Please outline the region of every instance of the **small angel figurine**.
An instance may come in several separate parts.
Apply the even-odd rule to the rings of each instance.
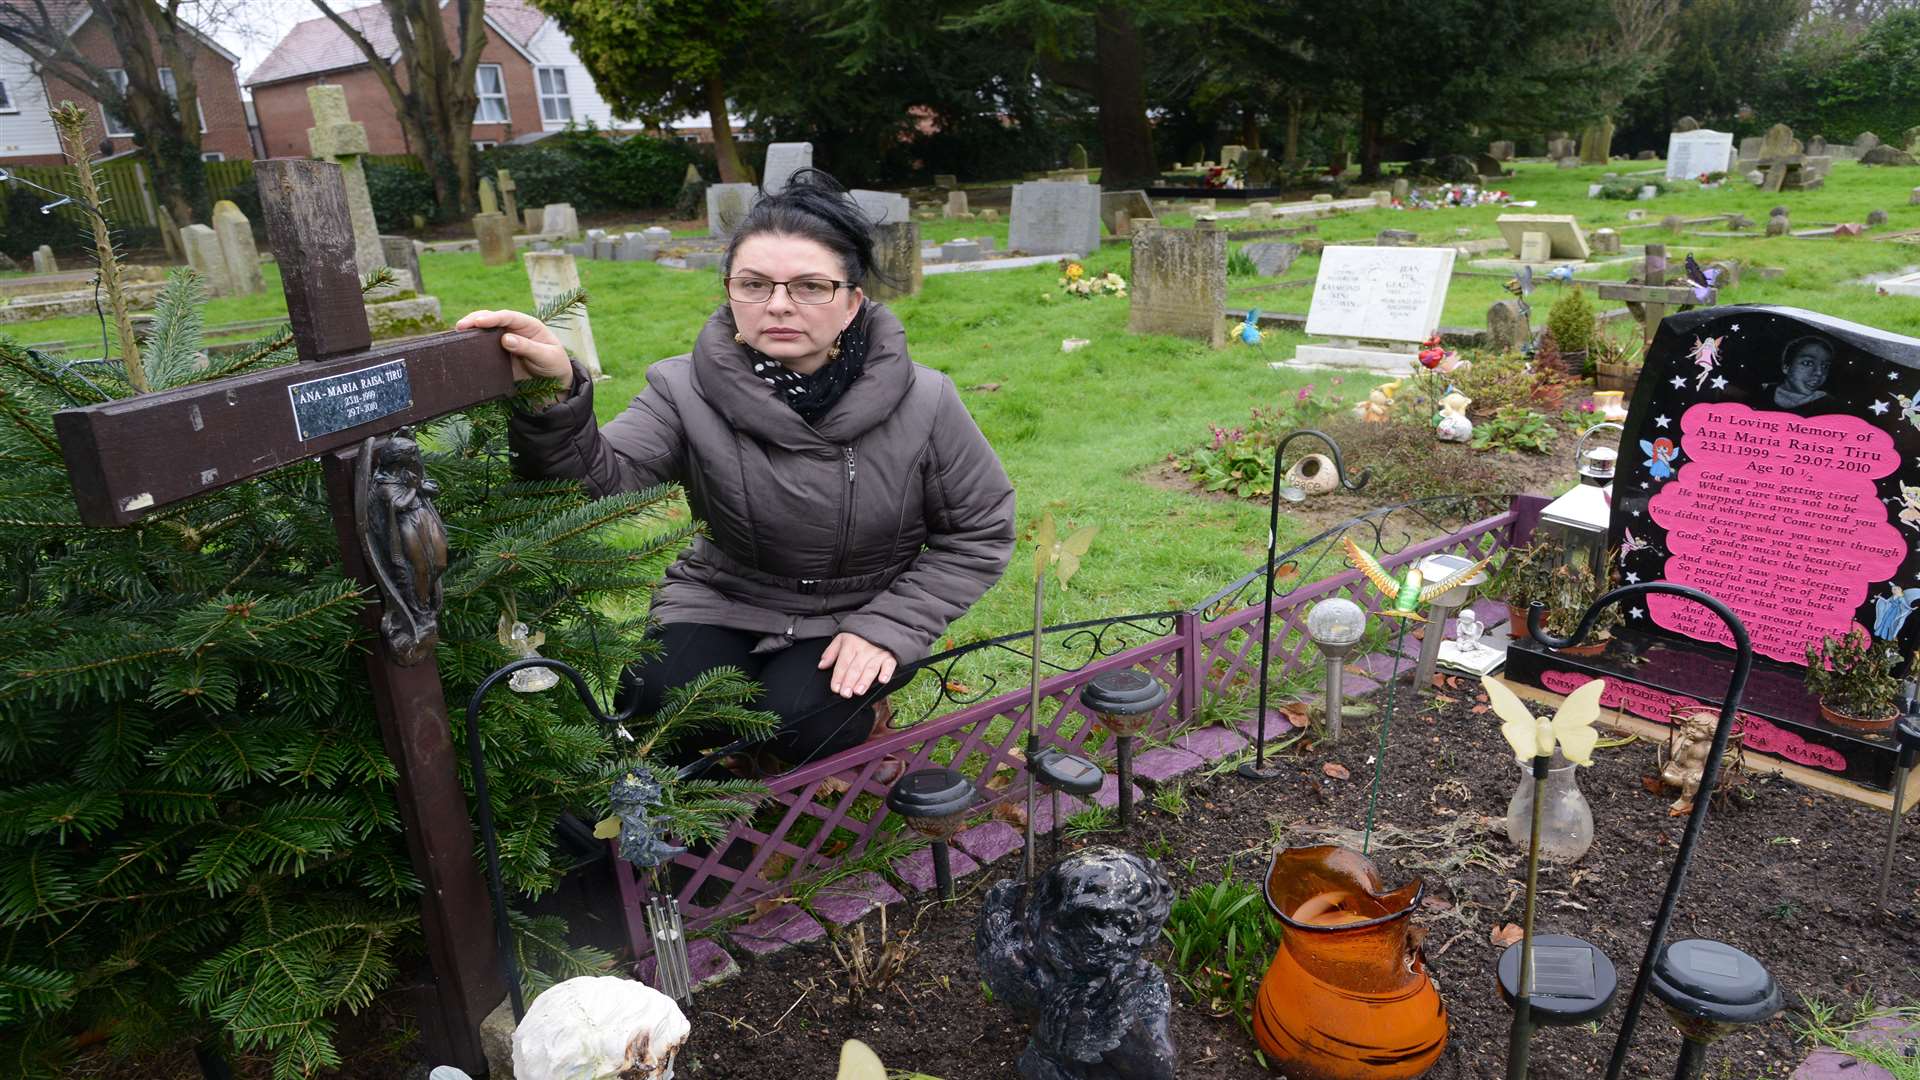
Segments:
[[[530,632],[528,625],[513,619],[512,614],[502,613],[497,626],[497,636],[501,645],[517,659],[539,658],[538,647],[544,643],[544,632]],[[558,684],[559,676],[549,667],[530,667],[517,670],[507,679],[511,690],[522,693],[538,693]]]
[[[1476,655],[1483,647],[1481,643],[1485,627],[1472,608],[1462,608],[1458,614],[1456,624],[1456,646],[1462,655]]]

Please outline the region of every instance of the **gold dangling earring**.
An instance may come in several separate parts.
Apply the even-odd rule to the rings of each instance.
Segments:
[[[746,340],[741,332],[736,331],[732,338],[737,344],[745,344]]]
[[[828,357],[830,361],[837,360],[841,354],[841,346],[840,342],[837,338],[828,351]]]

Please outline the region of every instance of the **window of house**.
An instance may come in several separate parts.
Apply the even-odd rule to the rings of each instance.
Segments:
[[[509,120],[506,91],[502,66],[497,64],[481,64],[476,71],[477,90],[479,98],[474,119],[474,123],[503,123]]]
[[[133,133],[126,122],[120,117],[115,115],[103,104],[101,108],[106,135],[113,137],[131,137]],[[171,67],[157,69],[162,87],[169,95],[177,100],[178,90]],[[124,94],[129,84],[128,76],[124,69],[108,69],[119,90]],[[207,130],[202,103],[196,100],[200,132],[204,134]]]
[[[563,67],[539,67],[537,73],[543,121],[570,121],[573,117],[565,70]]]
[[[223,152],[215,151],[208,151],[201,154],[203,162],[216,162],[225,160]]]
[[[12,97],[11,92],[4,82],[0,82],[0,113],[17,113],[19,110]]]
[[[474,140],[473,145],[476,150],[483,151],[492,149],[498,145],[497,141],[485,140]]]

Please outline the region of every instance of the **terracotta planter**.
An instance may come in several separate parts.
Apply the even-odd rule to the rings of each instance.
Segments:
[[[1822,719],[1835,726],[1850,730],[1872,732],[1892,730],[1898,715],[1897,709],[1889,709],[1881,719],[1864,720],[1832,709],[1822,700],[1819,706]]]
[[[1622,391],[1630,397],[1637,384],[1641,368],[1637,365],[1621,365],[1601,362],[1595,365],[1595,381],[1596,389],[1604,391]]]
[[[1531,635],[1528,629],[1528,606],[1508,603],[1507,608],[1509,620],[1509,635],[1512,640],[1517,641],[1531,640]]]
[[[1559,654],[1578,657],[1591,657],[1599,655],[1604,651],[1611,640],[1610,636],[1603,636],[1596,640],[1592,640],[1580,645],[1553,650]]]

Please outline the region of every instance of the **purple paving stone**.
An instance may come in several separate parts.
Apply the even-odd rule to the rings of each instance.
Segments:
[[[846,926],[856,922],[879,906],[902,901],[902,895],[876,873],[868,871],[834,881],[822,887],[815,895],[811,905],[816,915],[835,926]]]
[[[731,932],[730,937],[735,945],[755,955],[766,955],[793,945],[825,937],[826,930],[821,924],[797,906],[788,904]]]
[[[1394,659],[1390,653],[1375,653],[1349,661],[1348,666],[1364,672],[1370,677],[1380,682],[1385,682],[1396,667]],[[1403,672],[1412,670],[1413,665],[1403,661],[1397,666]],[[1348,679],[1352,677],[1352,672],[1347,672]]]
[[[1173,743],[1175,747],[1206,761],[1218,760],[1241,750],[1248,744],[1248,738],[1225,727],[1211,726],[1187,732],[1176,738]],[[1268,737],[1290,730],[1291,725],[1276,709],[1268,708]]]
[[[1048,790],[1042,789],[1036,796],[1033,824],[1036,836],[1050,833],[1053,828],[1053,817],[1052,798]],[[1059,813],[1063,820],[1081,809],[1084,805],[1081,800],[1073,796],[1062,794],[1059,799]],[[1106,783],[1113,781],[1110,774],[1103,783],[1103,791]]]
[[[1893,1080],[1892,1074],[1878,1066],[1867,1063],[1841,1051],[1823,1047],[1815,1050],[1791,1073],[1790,1080]]]
[[[1091,798],[1097,805],[1109,808],[1117,807],[1119,799],[1119,786],[1117,774],[1110,772],[1105,775],[1101,786]],[[1133,789],[1133,800],[1136,805],[1144,800],[1137,786],[1130,785]],[[1063,798],[1063,814],[1070,813],[1065,808],[1065,801]]]
[[[723,981],[739,973],[737,962],[725,949],[710,939],[699,938],[689,941],[687,951],[693,989],[700,990]],[[650,955],[641,959],[635,967],[635,977],[646,985],[655,986],[656,957]]]
[[[1193,753],[1172,747],[1156,748],[1138,756],[1133,762],[1134,776],[1158,782],[1165,781],[1197,768],[1204,763],[1202,758]]]
[[[1401,649],[1404,655],[1411,658],[1417,658],[1423,643],[1421,639],[1414,637],[1416,629],[1427,632],[1431,629],[1429,624],[1422,624],[1417,627],[1409,629],[1402,642]],[[1452,638],[1456,634],[1457,620],[1449,618],[1445,623],[1443,630],[1443,640]]]
[[[932,892],[937,887],[931,847],[923,847],[892,863],[893,870],[907,886],[916,892]],[[953,877],[957,880],[979,869],[979,865],[963,851],[957,850],[949,845],[949,862]]]
[[[1004,822],[1000,821],[991,821],[962,831],[955,837],[954,846],[971,856],[981,865],[987,865],[1010,853],[1020,850],[1024,842],[1023,833]]]
[[[1384,685],[1381,681],[1347,672],[1343,677],[1342,688],[1343,695],[1349,699],[1362,697],[1372,694]]]

